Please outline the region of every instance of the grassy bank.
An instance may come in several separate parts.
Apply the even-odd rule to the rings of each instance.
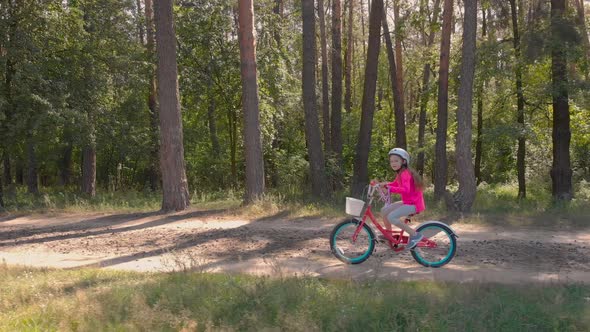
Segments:
[[[428,188],[425,192],[427,210],[420,217],[424,219],[440,219],[450,222],[460,221],[470,223],[522,226],[559,226],[588,227],[590,218],[590,183],[583,182],[576,185],[575,198],[569,202],[553,202],[549,189],[543,185],[529,185],[527,199],[517,200],[517,184],[490,185],[484,184],[479,185],[475,203],[471,212],[467,214],[450,213],[442,202],[436,203],[433,194],[433,187]],[[73,190],[54,189],[47,188],[38,195],[27,194],[23,186],[11,194],[5,194],[4,200],[6,209],[3,214],[19,214],[56,212],[75,213],[79,212],[128,213],[152,211],[158,211],[161,205],[161,194],[147,191],[126,191],[120,192],[98,191],[95,197],[86,197]],[[337,193],[329,200],[319,202],[306,193],[292,193],[286,195],[276,190],[268,190],[267,194],[254,204],[241,206],[242,192],[229,190],[225,191],[202,193],[194,192],[191,197],[191,207],[195,209],[224,209],[230,217],[253,218],[260,218],[279,215],[283,218],[314,217],[344,217],[344,203],[347,192]]]
[[[258,331],[268,328],[298,331],[373,330],[378,331],[590,331],[590,286],[576,285],[539,285],[511,286],[479,283],[465,284],[422,282],[382,282],[361,284],[348,281],[330,281],[307,278],[274,279],[257,277],[191,273],[146,274],[98,270],[34,270],[0,265],[0,331],[97,331],[102,330],[139,331],[180,330],[190,331],[215,330],[245,330]]]

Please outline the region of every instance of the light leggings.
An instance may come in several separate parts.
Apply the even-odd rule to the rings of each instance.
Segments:
[[[403,224],[400,219],[401,217],[416,213],[416,209],[415,205],[405,205],[402,201],[398,201],[389,205],[387,205],[381,209],[381,215],[386,218],[392,224],[397,226],[401,228]]]

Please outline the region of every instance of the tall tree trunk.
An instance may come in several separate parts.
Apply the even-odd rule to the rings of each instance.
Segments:
[[[476,196],[476,184],[471,150],[472,142],[472,123],[473,83],[475,71],[476,34],[477,24],[477,0],[464,0],[463,44],[462,49],[461,70],[460,74],[461,80],[458,92],[458,107],[456,115],[457,119],[456,152],[456,165],[459,187],[454,198],[455,204],[459,211],[466,212],[470,211]]]
[[[12,181],[11,164],[9,155],[7,151],[5,150],[3,154],[3,183],[4,183],[6,187],[8,187],[12,185]]]
[[[281,0],[274,0],[273,13],[277,16],[282,18],[283,14],[283,1]],[[275,29],[273,33],[274,37],[275,40],[279,49],[281,48],[281,34],[280,29]]]
[[[150,121],[151,145],[149,161],[149,177],[150,189],[155,192],[161,185],[160,158],[160,139],[159,116],[157,101],[157,83],[155,71],[151,70],[149,74],[150,75],[149,82],[148,108],[150,113]],[[155,61],[155,44],[154,25],[153,0],[145,0],[146,35],[146,48],[148,56],[151,61]]]
[[[13,122],[13,110],[14,104],[13,100],[12,83],[13,78],[16,72],[11,57],[6,54],[5,65],[4,95],[5,100],[4,113],[5,117],[4,122],[0,128],[4,131],[0,138],[6,142],[12,141],[11,135],[11,131],[8,125]],[[4,162],[4,182],[9,191],[9,195],[16,192],[14,189],[12,180],[10,158],[6,143],[4,144]],[[17,20],[12,12],[13,3],[9,0],[8,7],[9,15],[11,19],[8,28],[9,39],[5,47],[10,48],[12,43],[15,42],[15,36],[17,25]]]
[[[3,198],[3,186],[1,178],[0,179],[0,212],[4,211],[5,207],[5,204]]]
[[[393,0],[394,15],[395,33],[395,46],[396,64],[397,82],[401,99],[401,109],[404,110],[405,108],[405,93],[403,73],[402,43],[401,25],[402,23],[399,14],[399,0]],[[402,139],[398,140],[404,144],[401,147],[405,148],[406,144],[406,139],[405,134]],[[396,142],[398,139],[396,136]]]
[[[221,148],[217,134],[216,120],[215,113],[216,106],[214,93],[210,90],[209,97],[209,103],[207,115],[207,119],[209,130],[209,134],[212,146],[212,153],[215,159],[219,158],[221,154]],[[211,84],[209,89],[211,90]]]
[[[185,169],[183,138],[183,129],[179,96],[179,89],[177,71],[175,31],[172,8],[172,0],[160,0],[154,2],[156,35],[157,71],[158,89],[159,115],[161,134],[160,163],[161,164],[163,193],[162,210],[167,211],[175,210],[177,211],[186,209],[190,203],[188,185]]]
[[[585,60],[587,67],[590,67],[590,40],[587,27],[586,26],[585,12],[584,5],[584,0],[575,0],[577,13],[578,16],[576,20],[579,26],[582,36],[582,43],[584,46],[584,50],[586,55]],[[586,68],[586,80],[590,79],[589,78],[590,72],[590,68]]]
[[[35,151],[35,145],[30,138],[27,144],[27,153],[28,163],[27,184],[28,192],[32,194],[39,194],[38,183],[38,174],[37,169],[38,169]]]
[[[330,120],[329,98],[328,65],[327,44],[324,1],[322,0],[318,0],[318,9],[320,28],[321,57],[322,95],[322,105],[323,125],[324,147],[326,154],[330,152],[332,147],[331,143]]]
[[[96,148],[96,114],[95,107],[97,103],[92,92],[93,87],[91,83],[94,76],[94,69],[92,55],[84,58],[82,69],[83,79],[81,83],[83,86],[83,99],[87,99],[87,103],[79,106],[85,113],[88,119],[87,124],[87,129],[86,138],[83,144],[82,150],[81,179],[81,192],[92,198],[96,195],[96,177],[97,173]],[[90,18],[87,8],[80,4],[71,5],[83,10],[84,29],[90,36],[94,36],[95,29],[93,23]]]
[[[420,100],[419,131],[418,129],[418,153],[416,165],[416,170],[422,175],[424,174],[425,156],[424,150],[425,140],[426,116],[426,111],[430,95],[430,77],[431,65],[428,61],[424,66],[423,71],[422,90]],[[440,0],[435,0],[433,11],[432,21],[430,23],[430,29],[426,45],[428,49],[433,45],[435,34],[435,27],[437,23],[440,10]]]
[[[476,129],[477,127],[476,140],[475,160],[474,165],[474,172],[476,180],[476,184],[480,184],[482,180],[481,173],[482,147],[483,143],[482,141],[483,135],[482,136],[483,122],[483,82],[478,88],[477,99],[477,122]]]
[[[238,186],[236,181],[238,177],[237,170],[237,119],[236,110],[230,109],[227,113],[229,130],[230,152],[231,176],[232,181],[232,186],[235,190]]]
[[[483,130],[483,93],[485,84],[485,80],[482,76],[479,81],[477,92],[477,129],[476,138],[475,161],[474,168],[476,180],[476,184],[480,184],[482,180],[481,175],[481,163],[483,151],[482,149],[483,141],[482,128]],[[487,33],[487,21],[485,8],[481,8],[482,16],[482,39],[485,40]]]
[[[383,31],[385,39],[390,71],[392,91],[394,102],[395,128],[396,136],[395,134],[396,143],[396,147],[407,149],[406,148],[405,115],[403,97],[401,94],[401,88],[399,85],[396,62],[391,39],[388,27],[386,11],[384,9],[382,19]]]
[[[315,56],[316,51],[315,34],[315,23],[314,0],[302,0],[303,40],[303,68],[302,79],[303,99],[305,114],[305,129],[310,167],[310,171],[312,187],[312,192],[315,197],[327,197],[328,195],[326,176],[324,162],[325,164],[324,155],[321,146],[321,138],[316,108],[315,77],[315,65],[316,61]]]
[[[453,0],[444,0],[442,35],[440,53],[438,104],[435,152],[435,163],[434,172],[435,176],[434,187],[434,197],[437,202],[442,198],[446,190],[447,174],[447,155],[446,151],[447,137],[448,109],[448,86],[449,64],[451,33],[451,25],[453,18]]]
[[[342,67],[341,26],[342,28],[341,19],[342,12],[341,7],[341,0],[332,0],[332,59],[332,102],[331,125],[331,134],[332,150],[336,157],[338,168],[335,172],[334,182],[336,189],[340,189],[343,179],[343,161],[342,157],[343,145],[341,124],[342,120],[341,116],[342,110]]]
[[[259,105],[257,79],[256,56],[254,29],[254,12],[252,0],[240,0],[238,3],[239,19],[239,38],[241,65],[242,89],[242,100],[244,119],[244,138],[246,166],[246,183],[245,204],[249,203],[264,193],[264,168],[261,137],[259,118]]]
[[[553,129],[552,133],[553,153],[553,163],[551,171],[553,197],[558,200],[571,200],[572,196],[572,170],[570,164],[570,156],[569,151],[571,138],[568,93],[567,62],[564,40],[566,36],[561,35],[563,29],[563,25],[567,24],[565,16],[565,0],[551,0],[552,63],[553,109]]]
[[[140,43],[143,44],[144,44],[145,38],[144,28],[143,24],[139,23],[138,24],[138,38]],[[143,16],[142,15],[141,6],[141,0],[136,0],[136,16],[138,19],[138,23],[139,21],[139,17]]]
[[[20,156],[17,160],[16,164],[15,177],[15,183],[18,185],[23,185],[24,181],[24,161],[23,161]]]
[[[382,0],[373,0],[369,17],[369,31],[367,55],[367,60],[365,70],[365,76],[362,103],[362,110],[358,141],[356,148],[356,156],[354,162],[352,188],[352,195],[359,196],[362,192],[364,187],[368,181],[368,158],[371,145],[371,137],[373,118],[375,106],[375,99],[378,63],[381,35],[380,37],[381,24],[384,9]]]
[[[82,181],[81,192],[93,198],[96,194],[96,150],[95,143],[93,142],[87,146],[82,149]]]
[[[363,59],[366,55],[366,46],[364,40],[367,40],[366,35],[366,31],[365,24],[366,26],[365,19],[364,8],[365,8],[363,0],[360,0],[360,7],[361,27],[362,35],[363,55]],[[367,0],[368,3],[371,0]]]
[[[524,101],[522,75],[522,66],[519,31],[518,24],[518,15],[516,5],[516,0],[509,0],[511,9],[511,13],[513,33],[513,46],[514,46],[516,62],[515,67],[516,84],[517,104],[517,120],[519,129],[518,140],[517,162],[518,192],[518,198],[522,199],[526,198],[526,188],[525,171],[526,167],[525,162],[526,151],[525,136],[524,105]]]
[[[352,74],[353,52],[353,32],[354,20],[353,22],[354,2],[356,0],[349,0],[349,9],[348,7],[349,12],[347,30],[347,39],[345,59],[345,108],[346,112],[350,114],[352,110]]]
[[[67,186],[70,182],[71,173],[72,165],[72,157],[73,147],[71,142],[66,138],[66,145],[63,147],[62,154],[59,177],[59,186]]]

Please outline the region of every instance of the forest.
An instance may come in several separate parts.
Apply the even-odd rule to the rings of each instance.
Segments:
[[[582,0],[409,0],[176,0],[1,0],[0,5],[0,149],[1,156],[0,203],[3,209],[17,209],[20,196],[72,192],[88,198],[103,192],[152,192],[162,196],[162,210],[184,210],[193,196],[209,192],[235,191],[249,204],[265,194],[279,193],[288,197],[326,201],[347,195],[359,196],[371,178],[392,179],[386,153],[395,146],[407,149],[412,157],[411,166],[425,177],[433,201],[445,202],[449,210],[470,211],[480,190],[492,186],[511,184],[513,200],[526,200],[531,192],[541,192],[555,202],[590,199],[590,80],[589,3]]]

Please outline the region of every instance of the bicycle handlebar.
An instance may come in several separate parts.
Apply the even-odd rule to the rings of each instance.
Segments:
[[[381,188],[381,183],[378,182],[374,180],[370,181],[370,182],[367,194],[371,202],[372,202],[373,196],[376,190],[379,189],[380,197],[381,195],[380,200],[386,203],[390,203],[390,195],[389,190],[388,190],[384,192],[383,188]]]

